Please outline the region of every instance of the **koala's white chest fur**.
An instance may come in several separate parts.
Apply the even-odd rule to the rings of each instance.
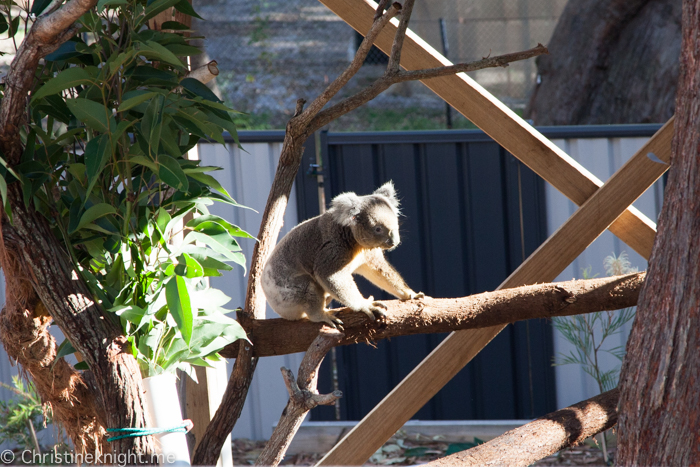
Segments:
[[[366,261],[365,250],[360,248],[354,256],[351,261],[345,269],[353,273],[359,269]]]

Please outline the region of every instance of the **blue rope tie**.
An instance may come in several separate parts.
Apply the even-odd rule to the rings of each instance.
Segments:
[[[187,433],[192,427],[192,423],[190,420],[186,420],[180,425],[167,428],[107,428],[106,431],[113,433],[125,433],[121,435],[108,438],[106,442],[110,442],[126,438],[144,436],[166,433]]]

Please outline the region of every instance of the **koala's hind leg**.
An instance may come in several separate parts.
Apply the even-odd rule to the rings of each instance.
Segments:
[[[305,313],[309,320],[316,322],[323,322],[334,328],[342,329],[343,322],[327,309],[332,299],[319,284],[311,281],[304,295],[305,309]]]

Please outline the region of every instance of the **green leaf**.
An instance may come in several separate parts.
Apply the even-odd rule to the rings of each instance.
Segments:
[[[86,147],[84,156],[88,183],[87,194],[91,193],[92,190],[107,162],[111,157],[112,153],[110,144],[109,135],[104,134],[89,141]]]
[[[189,176],[194,179],[218,191],[224,195],[229,203],[239,206],[244,207],[243,205],[239,205],[230,195],[220,183],[212,176],[208,174],[202,173],[190,173]]]
[[[111,128],[117,129],[116,120],[111,115],[111,111],[101,104],[84,98],[66,99],[66,104],[77,119],[84,123],[89,127],[104,133],[108,133]]]
[[[245,256],[240,251],[240,247],[236,241],[227,233],[210,236],[200,232],[193,231],[188,233],[184,240],[184,243],[191,243],[195,241],[200,241],[209,246],[215,251],[221,254],[228,260],[233,261],[244,268],[244,275],[246,270],[245,261]]]
[[[191,30],[189,29],[191,28],[184,24],[177,21],[165,21],[161,26],[161,30]]]
[[[406,449],[403,454],[406,457],[417,457],[425,455],[425,454],[429,449],[428,447],[424,446],[418,446],[420,447],[409,448],[411,449]]]
[[[115,207],[109,204],[105,203],[100,203],[91,207],[84,212],[80,218],[77,226],[73,229],[68,231],[70,234],[93,222],[95,220],[103,216],[116,213]]]
[[[201,49],[197,47],[184,44],[169,44],[165,46],[170,52],[179,57],[182,56],[189,56],[198,55],[202,53]],[[186,1],[185,2],[189,5]]]
[[[204,216],[199,216],[191,220],[187,223],[187,226],[192,228],[197,231],[201,231],[208,234],[207,229],[210,224],[215,224],[220,226],[232,236],[254,239],[256,238],[239,227],[232,224],[220,217],[215,215],[202,215]]]
[[[137,21],[137,26],[145,23],[149,19],[155,16],[159,13],[173,6],[181,0],[155,0],[146,7],[144,16]]]
[[[113,56],[109,58],[107,62],[109,67],[110,73],[109,77],[111,78],[122,66],[133,58],[137,53],[136,49],[131,48],[126,51]]]
[[[175,55],[162,45],[154,41],[148,41],[144,42],[140,42],[136,43],[138,52],[141,55],[153,60],[157,60],[163,62],[179,67],[184,67],[184,64]]]
[[[158,165],[147,157],[139,155],[129,155],[128,160],[132,163],[142,165],[149,168],[154,174],[158,174]]]
[[[161,180],[172,187],[184,192],[186,192],[189,188],[189,183],[187,179],[187,175],[185,174],[177,160],[167,155],[160,155],[157,160],[158,168],[158,175]]]
[[[205,19],[198,15],[188,0],[181,0],[174,5],[175,9],[185,14],[199,19],[204,20]]]
[[[183,152],[178,145],[177,142],[176,134],[174,134],[169,124],[173,120],[166,115],[163,120],[163,123],[161,127],[161,137],[160,142],[162,150],[163,149],[170,155],[175,158],[178,158],[183,155]]]
[[[207,86],[198,80],[193,78],[185,78],[180,81],[180,85],[186,90],[195,95],[211,101],[219,103],[222,102]]]
[[[4,15],[2,14],[0,14],[0,34],[5,32],[9,29],[9,25]],[[47,0],[43,0],[45,1]]]
[[[4,176],[0,175],[0,195],[2,202],[3,209],[7,208],[8,207],[7,200],[7,184],[5,179]]]
[[[186,343],[189,345],[192,336],[193,326],[193,318],[189,294],[187,288],[186,283],[184,278],[180,276],[174,276],[165,284],[165,291],[168,308],[178,327]]]
[[[193,123],[204,133],[205,137],[209,137],[212,138],[221,144],[225,144],[219,128],[209,122],[208,116],[205,113],[198,109],[190,107],[190,108],[177,109],[177,115],[186,119]]]
[[[144,92],[144,93],[128,99],[122,102],[118,108],[118,112],[124,112],[157,95],[159,93],[153,92]]]
[[[83,55],[83,53],[77,51],[76,46],[79,44],[85,44],[81,41],[69,40],[61,45],[58,49],[45,57],[45,61],[59,61],[66,60]]]
[[[76,350],[68,339],[64,339],[64,340],[60,345],[57,350],[57,352],[54,358],[56,360],[65,356],[70,355],[76,352]]]
[[[34,0],[30,12],[36,15],[40,15],[51,2],[51,0]]]
[[[158,95],[152,99],[145,112],[140,126],[141,132],[148,141],[150,155],[154,156],[157,155],[160,143],[163,107],[165,100],[164,96]]]
[[[129,75],[132,81],[136,81],[140,85],[150,84],[159,85],[172,85],[174,86],[178,84],[178,76],[174,73],[170,71],[162,70],[157,69],[151,66],[136,66]]]
[[[77,67],[73,67],[62,71],[55,77],[43,84],[32,97],[32,102],[36,102],[36,100],[46,96],[56,94],[66,89],[73,88],[79,85],[84,85],[92,83],[92,78],[88,72],[83,68]]]
[[[182,274],[175,270],[176,274],[182,275],[188,278],[201,277],[204,275],[202,266],[192,257],[186,253],[182,253],[178,258],[178,262],[186,267]]]
[[[34,104],[35,109],[45,112],[59,121],[66,124],[69,124],[70,120],[73,116],[62,97],[58,95],[51,95],[45,97],[43,100]]]
[[[89,366],[86,361],[81,361],[83,362],[79,362],[74,365],[74,368],[78,370],[88,370],[90,369]]]
[[[464,443],[452,443],[448,445],[445,455],[446,456],[472,448],[478,445],[475,443],[466,442]]]

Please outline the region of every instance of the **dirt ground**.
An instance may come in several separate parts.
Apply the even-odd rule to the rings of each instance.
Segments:
[[[392,439],[373,455],[365,465],[374,466],[391,465],[395,466],[418,465],[426,463],[452,453],[473,447],[473,443],[445,443],[438,440],[422,439],[417,440],[399,439]],[[566,466],[582,466],[601,467],[606,466],[602,452],[597,446],[584,445],[568,449],[547,457],[532,465],[553,467]],[[266,441],[253,441],[245,439],[235,439],[233,443],[233,459],[234,465],[252,465],[264,447]],[[301,453],[286,456],[281,465],[297,465],[308,466],[313,465],[322,458],[323,454],[312,453],[306,454]],[[610,449],[609,453],[614,456],[614,449]]]

